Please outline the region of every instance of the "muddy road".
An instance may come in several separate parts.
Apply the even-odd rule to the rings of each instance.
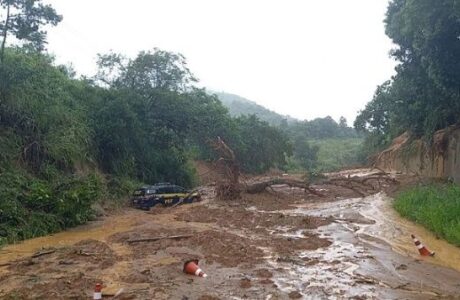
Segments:
[[[387,186],[365,197],[360,197],[352,190],[343,187],[321,185],[315,187],[327,197],[320,197],[306,193],[299,189],[279,186],[263,194],[247,195],[235,202],[227,203],[215,200],[212,187],[203,188],[204,201],[197,203],[170,208],[156,208],[150,212],[128,209],[123,212],[72,230],[6,247],[0,250],[0,299],[90,299],[96,282],[102,282],[104,299],[111,299],[117,292],[122,291],[116,299],[389,299],[460,299],[460,249],[439,240],[423,229],[398,217],[391,207],[391,199],[384,192],[392,186]],[[196,258],[200,260],[200,267],[209,275],[203,278],[182,274],[183,261]],[[409,235],[416,234],[437,255],[427,258],[420,257]],[[184,234],[190,237],[144,242],[129,242],[136,239]],[[370,174],[356,172],[352,176],[367,176]]]

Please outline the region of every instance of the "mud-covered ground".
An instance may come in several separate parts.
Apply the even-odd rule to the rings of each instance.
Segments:
[[[230,202],[217,201],[214,197],[212,187],[203,187],[203,202],[170,208],[156,208],[148,212],[131,209],[85,226],[51,236],[31,240],[0,250],[0,299],[89,299],[97,282],[102,282],[104,298],[109,299],[120,292],[116,299],[432,299],[440,298],[460,299],[460,275],[455,264],[449,265],[449,259],[460,257],[460,250],[454,247],[434,258],[421,259],[408,236],[410,231],[428,240],[430,234],[413,225],[400,222],[391,210],[390,199],[378,191],[395,188],[387,183],[367,197],[360,197],[352,189],[326,184],[315,186],[325,197],[313,195],[296,188],[277,186],[263,194],[244,195],[242,199]],[[208,275],[206,279],[182,273],[183,263],[190,259],[199,259],[200,266]],[[182,235],[177,239],[132,242],[132,240]],[[433,240],[433,247],[445,249],[451,246]],[[352,176],[370,176],[364,172],[355,172]]]

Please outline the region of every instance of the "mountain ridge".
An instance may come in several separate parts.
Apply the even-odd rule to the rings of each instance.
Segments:
[[[269,109],[253,101],[238,95],[232,93],[211,91],[211,93],[217,96],[224,106],[228,108],[231,115],[237,117],[243,115],[249,115],[254,114],[260,119],[270,124],[275,126],[279,126],[285,122],[291,123],[302,121],[295,118],[288,115],[283,115]]]

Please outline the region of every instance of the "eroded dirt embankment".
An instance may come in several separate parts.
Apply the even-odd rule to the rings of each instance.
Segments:
[[[122,213],[74,230],[32,240],[0,249],[0,298],[23,299],[88,299],[91,295],[96,281],[104,284],[103,292],[108,299],[118,291],[124,290],[117,299],[318,299],[394,299],[398,298],[429,299],[436,297],[457,297],[460,293],[460,273],[454,269],[456,264],[449,265],[448,258],[460,253],[457,248],[444,253],[436,248],[446,246],[438,243],[432,246],[441,255],[421,260],[409,236],[413,232],[429,242],[429,234],[420,230],[414,225],[402,223],[392,214],[391,224],[385,220],[391,214],[390,199],[381,193],[362,198],[349,188],[325,185],[316,187],[327,197],[320,197],[305,193],[301,189],[278,186],[272,191],[262,194],[244,197],[234,202],[222,202],[214,200],[212,187],[204,188],[204,202],[172,208],[157,208],[149,212],[128,209]],[[182,274],[183,262],[193,258],[200,258],[200,266],[210,277],[202,278]],[[155,241],[130,243],[134,239],[170,235],[186,235],[191,237]],[[362,172],[356,174],[366,176],[370,173]],[[45,255],[33,257],[38,252]]]
[[[382,152],[376,157],[375,166],[388,172],[402,172],[408,174],[415,174],[426,177],[435,178],[452,178],[456,183],[460,183],[460,126],[451,126],[435,132],[433,136],[432,142],[428,143],[422,140],[413,140],[407,132],[394,139],[392,145],[387,149]]]

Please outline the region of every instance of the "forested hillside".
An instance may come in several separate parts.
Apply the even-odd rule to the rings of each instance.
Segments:
[[[219,99],[228,109],[231,115],[237,117],[243,115],[249,115],[253,114],[257,116],[257,117],[273,126],[280,126],[286,122],[290,123],[291,122],[297,121],[297,119],[287,116],[281,115],[264,107],[260,105],[255,102],[237,95],[223,92],[213,92]]]
[[[302,121],[288,116],[284,116],[269,110],[262,106],[252,101],[236,95],[221,92],[215,94],[219,99],[229,110],[230,114],[235,116],[254,115],[261,119],[282,130],[289,139],[293,147],[293,156],[288,159],[289,163],[288,168],[292,170],[307,170],[316,172],[337,170],[344,167],[358,165],[363,163],[367,160],[365,154],[362,150],[363,135],[358,133],[354,128],[348,126],[347,121],[344,117],[341,117],[338,123],[329,116],[322,118],[317,118],[310,121],[306,120]]]

